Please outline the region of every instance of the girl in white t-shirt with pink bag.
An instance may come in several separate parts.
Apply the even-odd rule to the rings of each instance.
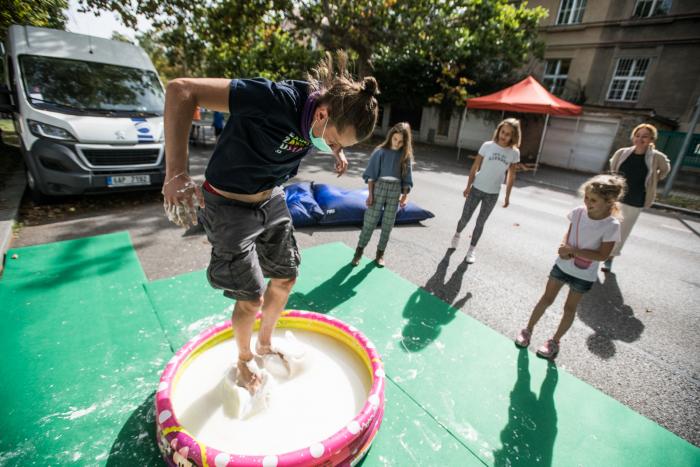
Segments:
[[[554,335],[537,350],[537,355],[549,359],[554,359],[558,353],[560,340],[573,323],[578,303],[596,280],[600,263],[608,258],[616,242],[620,240],[619,202],[625,191],[625,179],[615,175],[599,175],[590,179],[582,185],[580,191],[584,198],[584,206],[573,209],[567,216],[570,221],[569,228],[558,250],[559,255],[551,271],[544,293],[532,311],[528,324],[520,331],[515,342],[519,347],[528,347],[533,329],[546,310],[553,302],[564,284],[569,284],[569,293],[564,306],[564,314]]]

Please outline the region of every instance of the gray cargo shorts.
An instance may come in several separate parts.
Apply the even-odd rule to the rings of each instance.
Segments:
[[[212,287],[224,290],[224,296],[238,300],[254,300],[263,295],[266,287],[265,278],[288,279],[297,277],[300,263],[300,256],[294,235],[294,227],[286,204],[284,190],[277,186],[268,200],[257,203],[249,203],[233,200],[216,195],[204,190],[205,208],[198,210],[198,221],[203,227],[212,246],[211,260],[207,272],[207,278]]]

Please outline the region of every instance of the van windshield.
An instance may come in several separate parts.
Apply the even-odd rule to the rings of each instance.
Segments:
[[[164,92],[156,74],[152,71],[106,64],[49,57],[24,55],[19,57],[22,78],[27,98],[33,106],[65,113],[122,114],[153,114],[162,115],[164,103]]]

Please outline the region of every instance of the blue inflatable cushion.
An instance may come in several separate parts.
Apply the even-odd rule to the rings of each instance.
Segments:
[[[316,225],[323,216],[323,211],[315,200],[313,192],[312,183],[304,182],[289,185],[284,188],[286,196],[286,202],[292,218],[293,226],[300,227],[312,225]]]
[[[323,216],[318,223],[322,225],[362,225],[365,211],[368,192],[367,188],[349,190],[326,184],[312,184],[314,196],[323,213]],[[435,217],[433,213],[423,209],[410,201],[405,208],[398,209],[395,224],[413,223]]]

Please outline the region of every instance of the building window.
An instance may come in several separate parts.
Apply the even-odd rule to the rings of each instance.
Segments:
[[[545,65],[545,69],[543,77],[543,82],[549,91],[553,94],[561,96],[564,91],[568,75],[569,68],[571,61],[570,59],[558,59],[554,60],[546,60]]]
[[[437,134],[439,136],[445,137],[449,136],[449,131],[451,119],[451,113],[447,112],[439,111]]]
[[[378,108],[377,124],[381,129],[383,126],[384,110],[384,106],[380,104]]]
[[[607,99],[611,101],[624,101],[633,102],[638,100],[640,90],[647,70],[650,62],[650,58],[620,58],[617,62],[616,69],[609,88]]]
[[[559,12],[557,19],[556,24],[574,24],[581,23],[586,5],[586,0],[561,0]]]
[[[671,0],[637,0],[634,10],[633,16],[641,18],[668,14],[671,6]]]

